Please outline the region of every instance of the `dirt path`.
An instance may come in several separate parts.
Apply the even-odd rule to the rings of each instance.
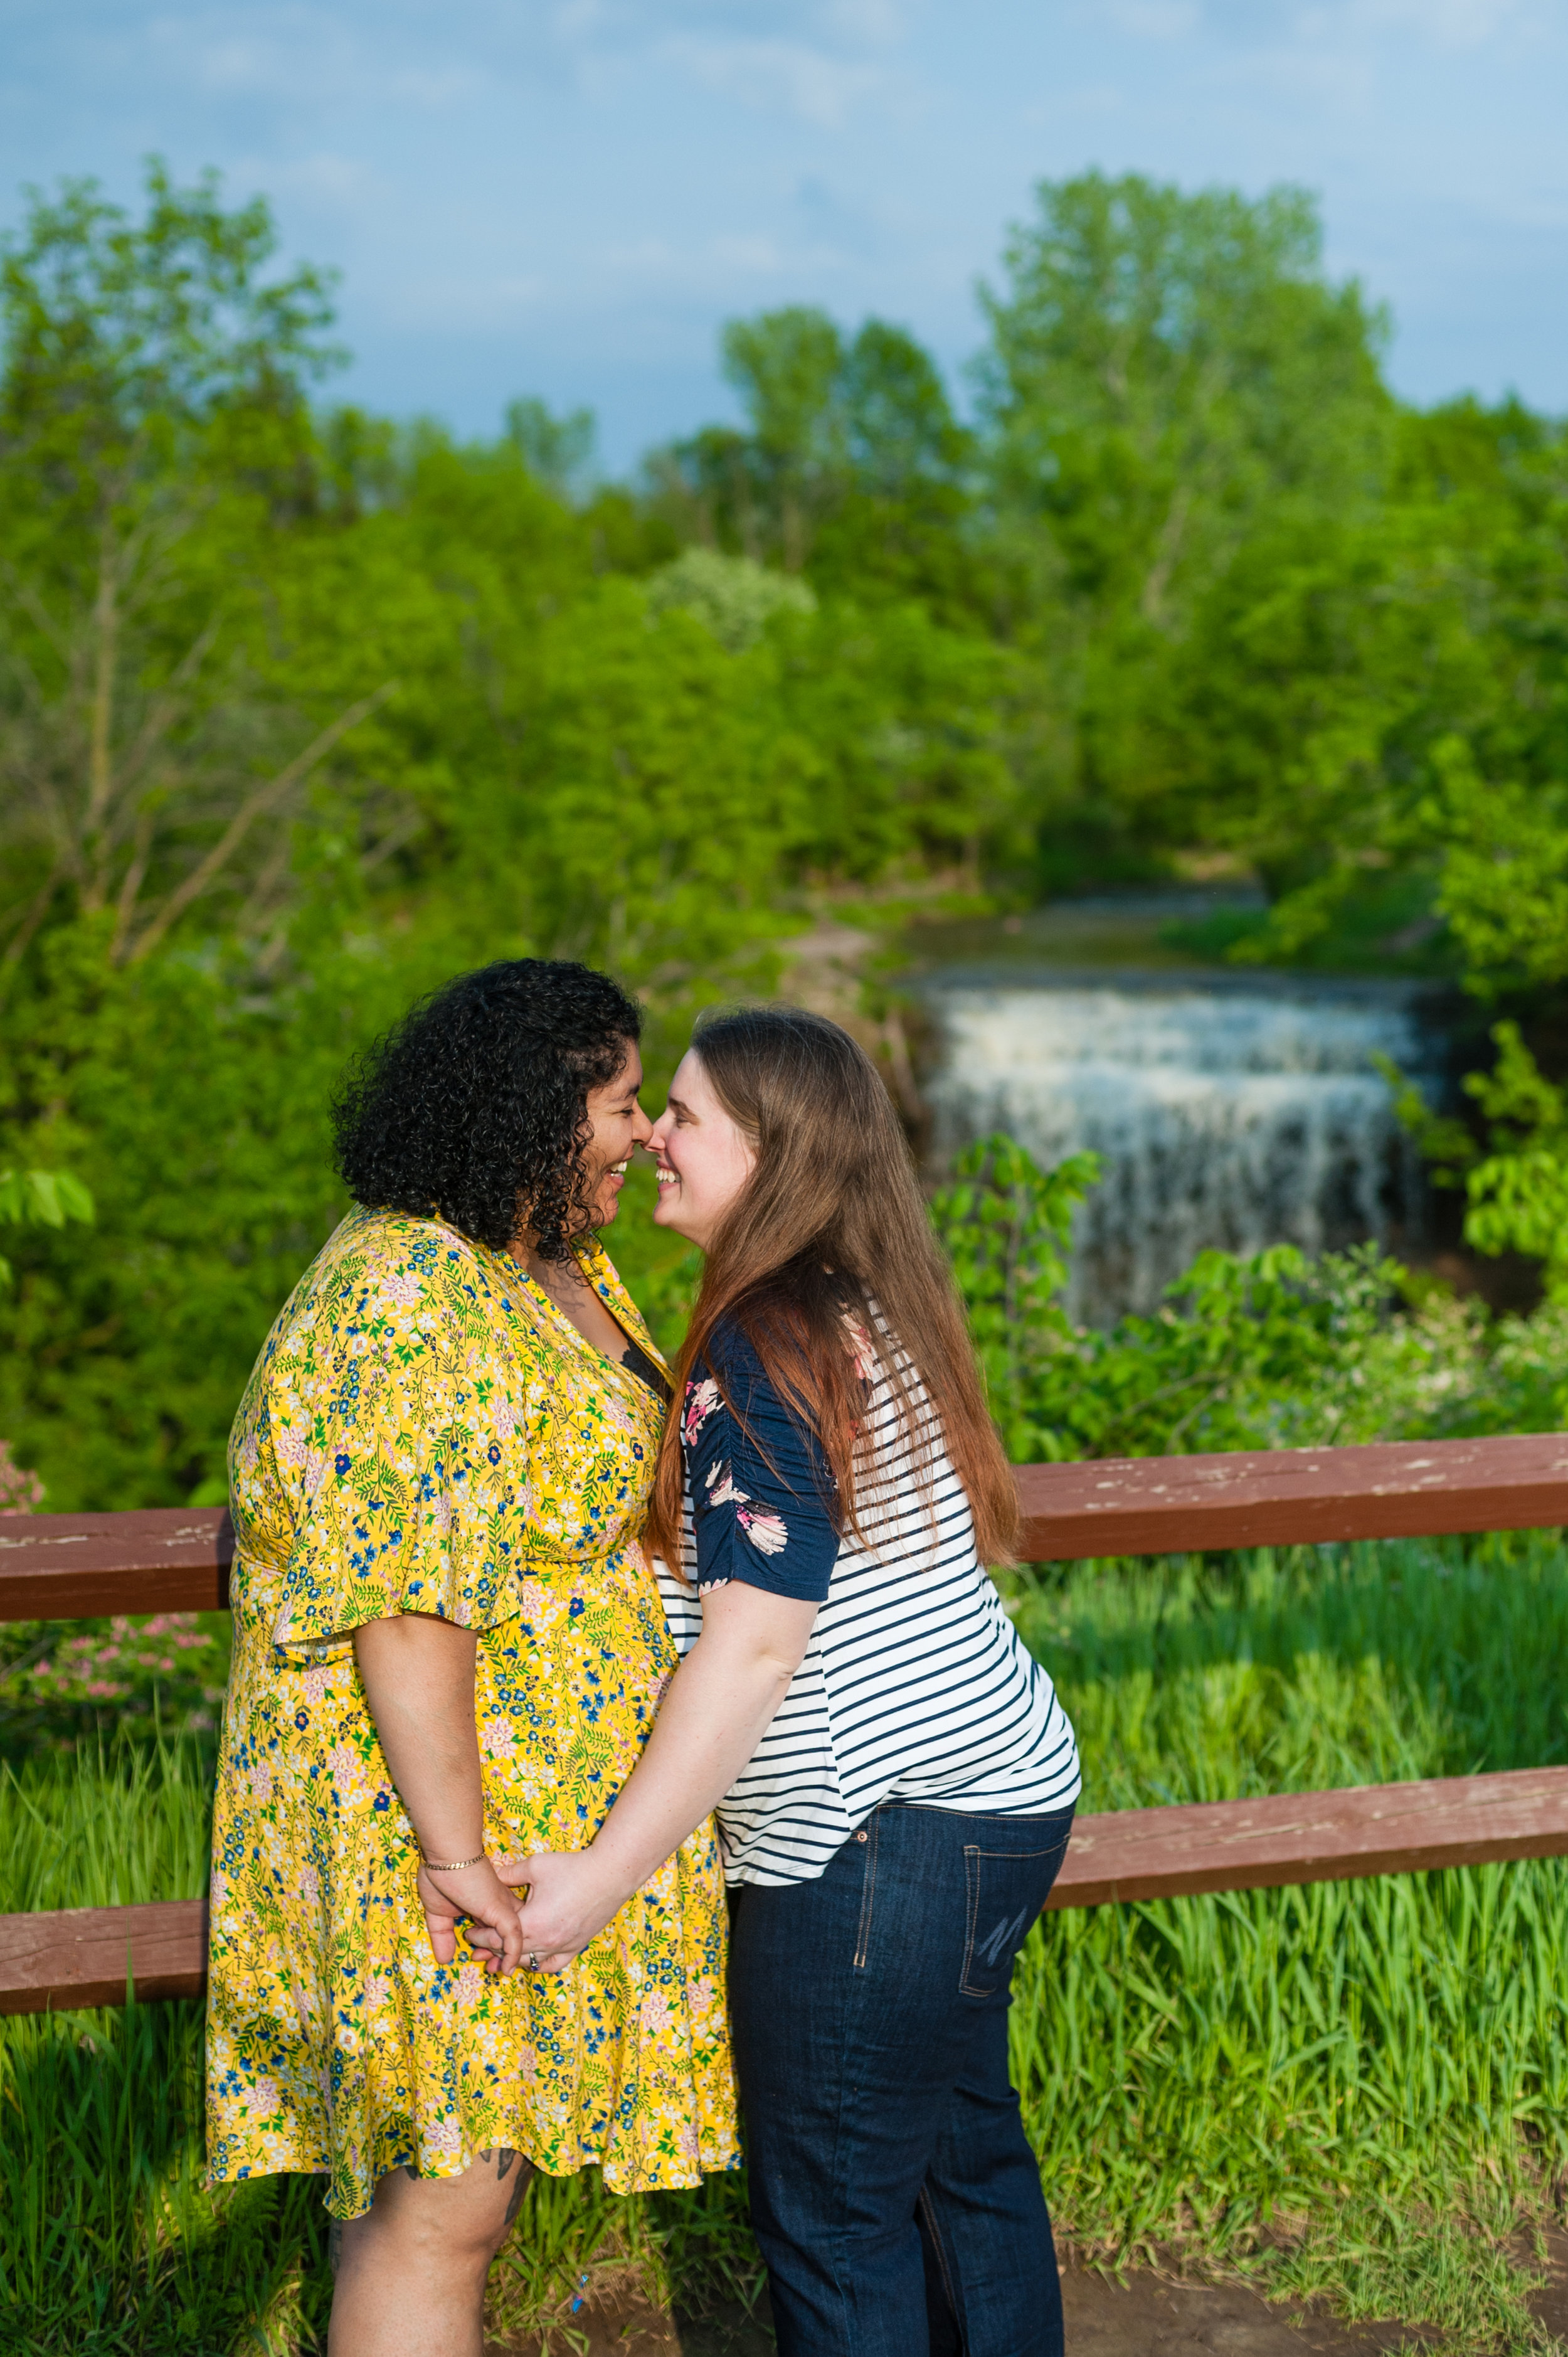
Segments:
[[[1182,2284],[1147,2271],[1134,2271],[1119,2283],[1071,2267],[1063,2276],[1068,2357],[1380,2357],[1401,2349],[1444,2351],[1444,2335],[1426,2336],[1396,2322],[1348,2324],[1317,2314],[1295,2323],[1290,2306],[1269,2303],[1244,2286]],[[774,2357],[774,2342],[765,2311],[747,2317],[742,2309],[701,2319],[670,2319],[620,2287],[599,2303],[590,2299],[570,2321],[571,2337],[553,2335],[547,2357]],[[1554,2229],[1546,2236],[1550,2280],[1531,2304],[1545,2329],[1568,2345],[1568,2233]],[[490,2357],[545,2357],[539,2337],[494,2347]],[[1522,2264],[1530,2255],[1522,2245],[1517,2255]]]
[[[1069,2357],[1378,2357],[1412,2343],[1409,2329],[1396,2324],[1348,2326],[1327,2319],[1293,2327],[1288,2312],[1240,2286],[1209,2287],[1170,2283],[1150,2273],[1134,2273],[1119,2284],[1071,2269],[1063,2277]],[[763,2313],[748,2319],[739,2309],[722,2316],[674,2321],[624,2294],[601,2306],[591,2301],[569,2320],[574,2341],[555,2337],[548,2357],[773,2357],[774,2341]],[[504,2357],[541,2357],[542,2342],[533,2337],[510,2345]]]

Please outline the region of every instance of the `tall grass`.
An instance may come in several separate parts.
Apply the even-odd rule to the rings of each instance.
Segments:
[[[200,1896],[208,1878],[212,1761],[209,1743],[184,1738],[145,1742],[96,1739],[68,1753],[0,1765],[0,1912],[117,1905]]]
[[[9,2019],[0,2025],[0,2345],[13,2351],[200,2352],[301,2345],[325,2311],[319,2278],[322,2241],[309,2180],[263,2181],[209,2195],[201,2186],[202,2015],[197,2005],[162,2005]],[[198,1896],[207,1878],[210,1755],[196,1739],[104,1744],[0,1768],[0,1910],[41,1910]]]
[[[1052,1915],[1032,1936],[1018,1974],[1014,2024],[1020,2087],[1058,2223],[1108,2255],[1177,2241],[1196,2255],[1266,2270],[1276,2289],[1326,2292],[1342,2306],[1444,2325],[1466,2352],[1535,2346],[1522,2296],[1529,2279],[1500,2238],[1548,2214],[1568,2165],[1568,1865],[1542,1863]],[[1079,1728],[1090,1809],[1541,1763],[1568,1758],[1568,1555],[1552,1537],[1101,1566],[1016,1576],[1009,1601],[1028,1641],[1048,1659]],[[260,2181],[209,2196],[199,2185],[200,2011],[170,2006],[0,2023],[0,2347],[151,2357],[312,2348],[328,2304],[318,2188],[309,2179]],[[207,1759],[188,1738],[30,1762],[0,1778],[0,1907],[107,1903],[194,1893],[205,1870]],[[496,2281],[498,2325],[554,2311],[611,2255],[687,2287],[747,2281],[754,2266],[733,2180],[639,2205],[615,2201],[592,2177],[535,2190]]]
[[[1055,2211],[1082,2240],[1121,2253],[1182,2235],[1211,2255],[1242,2256],[1273,2233],[1270,2269],[1282,2287],[1329,2288],[1348,2309],[1396,2300],[1402,2315],[1507,2343],[1529,2344],[1523,2276],[1493,2244],[1552,2209],[1568,2157],[1568,1862],[1541,1862],[1053,1914],[1032,1935],[1016,1984],[1014,2025],[1018,2082]],[[1568,1757],[1568,1559],[1554,1534],[1253,1555],[1214,1568],[1191,1561],[1021,1577],[1012,1602],[1019,1626],[1055,1667],[1087,1759],[1086,1807],[1122,1807],[1550,1763]],[[1455,2268],[1451,2246],[1457,2230],[1469,2234],[1467,2264]]]

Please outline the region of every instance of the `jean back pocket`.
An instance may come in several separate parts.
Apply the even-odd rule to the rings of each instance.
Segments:
[[[1067,1846],[1066,1833],[1043,1849],[1026,1852],[986,1850],[978,1845],[964,1845],[968,1908],[966,1942],[960,1983],[961,1994],[986,1998],[1009,1983],[1015,1955],[1048,1895]]]

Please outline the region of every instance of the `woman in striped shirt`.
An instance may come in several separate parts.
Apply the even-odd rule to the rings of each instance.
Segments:
[[[532,1887],[521,1919],[525,1947],[550,1959],[577,1952],[716,1803],[733,1905],[729,1990],[752,2201],[782,2357],[1058,2357],[1061,2305],[1047,2214],[1006,2066],[1012,1962],[1061,1863],[1080,1781],[1072,1731],[1046,1673],[1021,1647],[983,1566],[1006,1557],[1016,1531],[1016,1496],[984,1400],[950,1275],[932,1238],[906,1144],[874,1065],[841,1028],[799,1010],[754,1008],[701,1028],[655,1128],[660,1222],[702,1245],[707,1258],[656,1480],[647,1543],[663,1558],[666,1609],[683,1656],[643,1756],[590,1848],[509,1868]]]

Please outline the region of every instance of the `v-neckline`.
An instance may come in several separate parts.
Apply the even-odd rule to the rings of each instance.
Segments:
[[[519,1271],[525,1285],[532,1287],[547,1306],[553,1317],[606,1367],[623,1374],[657,1398],[660,1394],[623,1359],[607,1354],[573,1321],[562,1307],[516,1256],[509,1252],[507,1256]],[[639,1351],[668,1385],[668,1376],[657,1359],[629,1332],[608,1304],[596,1281],[588,1275],[574,1247],[574,1257],[585,1282],[596,1296],[629,1348]]]

